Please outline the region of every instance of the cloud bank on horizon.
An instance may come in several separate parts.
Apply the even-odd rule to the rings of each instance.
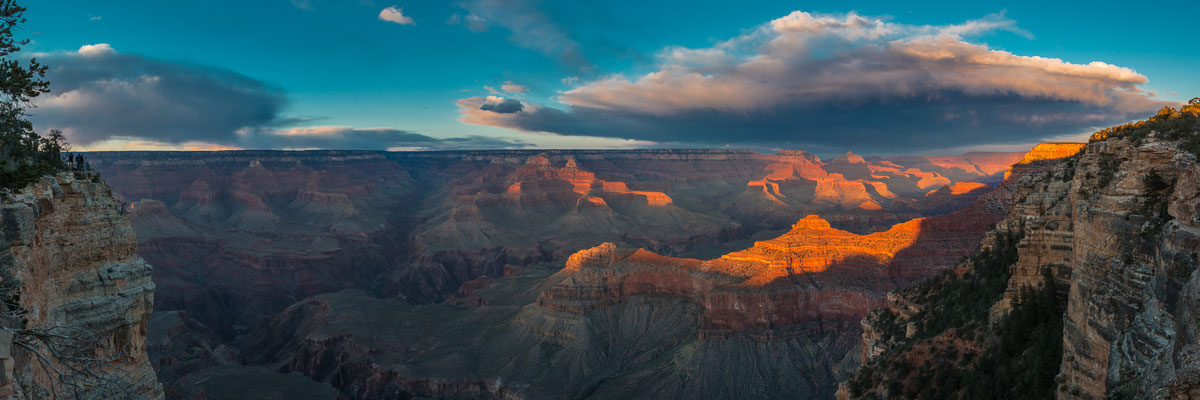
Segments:
[[[632,78],[619,74],[588,82],[560,93],[556,105],[517,103],[515,99],[472,97],[458,100],[462,122],[524,131],[564,135],[608,137],[667,143],[797,146],[897,150],[1027,142],[1132,120],[1170,103],[1140,88],[1148,78],[1130,69],[1097,61],[1086,64],[1072,64],[1056,58],[1018,55],[972,42],[972,38],[1000,30],[1031,36],[1001,14],[947,26],[913,26],[853,14],[818,15],[797,11],[707,48],[670,47],[660,51],[653,71]]]
[[[336,126],[294,126],[307,122],[305,118],[289,118],[282,115],[287,101],[284,91],[247,76],[221,68],[152,59],[138,55],[119,53],[106,43],[82,46],[78,51],[33,55],[52,67],[47,74],[52,92],[35,100],[36,108],[31,111],[31,118],[39,128],[62,130],[74,144],[85,148],[115,141],[141,148],[174,148],[191,150],[256,149],[444,150],[490,148],[522,148],[530,145],[517,141],[478,136],[439,138],[392,128],[359,128]]]

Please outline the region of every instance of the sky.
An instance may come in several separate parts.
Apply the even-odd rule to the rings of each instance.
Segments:
[[[39,98],[30,114],[38,130],[61,129],[80,150],[331,149],[416,150],[528,148],[800,148],[817,152],[916,153],[1019,149],[1043,140],[1080,140],[1098,128],[1144,118],[1156,110],[1200,95],[1200,26],[1193,17],[1200,14],[1198,2],[1091,2],[1085,7],[1046,1],[912,3],[889,1],[676,1],[400,0],[259,0],[187,2],[43,0],[25,3],[28,21],[17,34],[32,40],[20,55],[48,64],[51,92]]]

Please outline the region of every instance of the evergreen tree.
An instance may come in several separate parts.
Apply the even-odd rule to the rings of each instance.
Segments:
[[[47,67],[34,59],[26,61],[19,60],[16,55],[29,39],[15,39],[15,32],[26,20],[24,16],[25,8],[20,6],[13,0],[0,0],[0,189],[18,190],[37,180],[42,176],[68,167],[62,156],[67,143],[61,132],[53,131],[44,139],[34,131],[32,123],[26,118],[26,110],[33,107],[33,99],[42,94],[48,92],[49,84],[44,78]]]

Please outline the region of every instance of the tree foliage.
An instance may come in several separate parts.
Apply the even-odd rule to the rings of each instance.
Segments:
[[[996,338],[989,345],[972,372],[978,378],[968,387],[965,398],[980,399],[1053,399],[1057,385],[1054,380],[1060,369],[1062,353],[1063,320],[1066,306],[1056,291],[1054,279],[1046,270],[1043,275],[1043,283],[1040,288],[1023,288],[1011,312],[995,329]]]
[[[62,325],[39,326],[30,322],[31,312],[21,298],[25,286],[14,272],[17,262],[5,245],[0,251],[0,327],[1,337],[12,342],[1,344],[11,346],[13,359],[27,360],[29,365],[18,365],[16,373],[31,376],[30,381],[4,382],[19,385],[27,398],[61,398],[84,399],[111,398],[139,398],[138,394],[131,391],[132,384],[123,375],[123,365],[131,358],[129,349],[115,345],[127,342],[107,337],[111,332],[102,332],[88,322],[72,321]],[[82,156],[74,154],[61,131],[52,130],[44,138],[36,133],[31,122],[26,119],[26,110],[33,107],[33,99],[48,91],[49,83],[43,79],[47,68],[35,59],[22,62],[14,55],[29,41],[14,39],[14,33],[25,20],[25,9],[12,0],[0,0],[0,196],[21,189],[48,174],[60,171],[86,171],[91,170]]]
[[[967,263],[973,267],[962,276],[953,276],[948,273],[941,279],[930,279],[908,291],[914,302],[927,304],[916,318],[916,333],[912,339],[919,340],[931,337],[952,328],[957,328],[964,333],[976,330],[986,323],[989,308],[1002,297],[1007,287],[1010,275],[1009,268],[1018,260],[1017,245],[1022,238],[1017,235],[1002,232],[995,239],[992,247],[982,249],[968,258]]]
[[[35,182],[43,176],[57,171],[86,169],[86,163],[72,153],[61,131],[52,131],[45,137],[38,135],[27,117],[26,111],[34,106],[33,99],[49,91],[49,82],[43,79],[48,67],[38,62],[36,58],[23,62],[15,56],[29,39],[15,39],[15,32],[26,20],[24,16],[25,9],[12,0],[0,0],[0,189],[15,191]]]

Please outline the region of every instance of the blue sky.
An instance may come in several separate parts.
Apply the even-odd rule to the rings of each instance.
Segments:
[[[1192,18],[1200,13],[1197,3],[1089,3],[1087,7],[1046,2],[1011,2],[1001,6],[972,2],[905,4],[893,2],[504,1],[374,1],[270,0],[189,2],[135,1],[52,1],[30,2],[23,34],[34,40],[25,51],[44,54],[48,64],[82,62],[70,56],[84,45],[104,43],[127,60],[107,64],[113,68],[145,62],[190,66],[180,75],[220,69],[258,82],[276,93],[278,104],[244,128],[266,132],[330,132],[329,127],[344,127],[338,138],[364,131],[425,135],[428,141],[383,143],[387,148],[704,146],[847,148],[871,141],[872,124],[843,128],[856,142],[829,142],[808,130],[812,124],[831,124],[834,133],[843,119],[814,120],[795,110],[797,100],[770,93],[747,104],[681,104],[669,110],[644,111],[650,87],[626,87],[614,92],[593,85],[618,74],[633,83],[646,74],[680,70],[662,57],[667,48],[705,49],[734,38],[752,36],[765,25],[799,10],[812,16],[846,22],[848,13],[917,31],[922,26],[960,26],[974,20],[1002,21],[999,28],[973,32],[956,40],[1023,57],[1046,57],[1081,66],[1096,61],[1132,70],[1146,79],[1133,85],[1145,101],[1120,105],[1088,102],[1086,111],[1069,107],[1079,97],[1018,93],[1021,89],[988,87],[988,94],[958,80],[901,97],[944,99],[937,112],[962,104],[1001,105],[1014,112],[1050,101],[1057,114],[1078,113],[1070,122],[1037,126],[1036,133],[1008,135],[1000,128],[962,144],[970,146],[1015,145],[1085,130],[1145,114],[1145,108],[1199,96],[1200,27]],[[176,137],[155,137],[153,127],[124,127],[114,121],[105,132],[86,132],[87,124],[56,121],[52,105],[38,127],[55,128],[59,122],[87,148],[178,148],[185,143],[226,147],[310,147],[304,143],[278,144],[271,133],[262,140],[205,139],[202,132]],[[821,39],[825,32],[805,31],[803,55],[811,61],[850,55],[844,49],[886,47],[890,43],[932,35],[925,31],[871,39]],[[654,133],[697,111],[726,131],[758,121],[770,121],[735,137],[721,134]],[[953,133],[964,125],[913,128],[910,150],[957,148]],[[793,75],[733,76],[726,62],[719,68],[709,64],[696,70],[728,82],[804,79]],[[510,99],[525,106],[513,115],[473,114],[489,95]],[[862,111],[883,106],[886,115],[911,115],[911,108],[896,108],[895,93],[867,94]],[[413,23],[396,23],[380,19],[381,11],[392,6]],[[839,98],[805,101],[802,110],[828,110]],[[362,141],[323,141],[319,145],[374,147]],[[631,100],[587,101],[584,96],[630,95]],[[749,46],[729,52],[750,60],[761,47]],[[506,83],[526,87],[525,92],[501,90]],[[802,53],[774,53],[787,62]],[[498,138],[499,142],[466,140],[476,136]],[[582,87],[586,89],[564,99],[562,92]],[[607,128],[603,122],[616,119],[628,123]],[[917,130],[944,130],[932,137]],[[114,77],[130,78],[131,72],[113,72]],[[812,70],[803,60],[795,71]],[[1125,81],[1111,90],[1129,91]],[[1009,129],[1031,131],[1027,125],[1014,125]],[[797,86],[809,91],[820,81]],[[1010,120],[1009,114],[981,121]],[[961,79],[977,79],[989,70]],[[56,88],[59,94],[78,88]]]

